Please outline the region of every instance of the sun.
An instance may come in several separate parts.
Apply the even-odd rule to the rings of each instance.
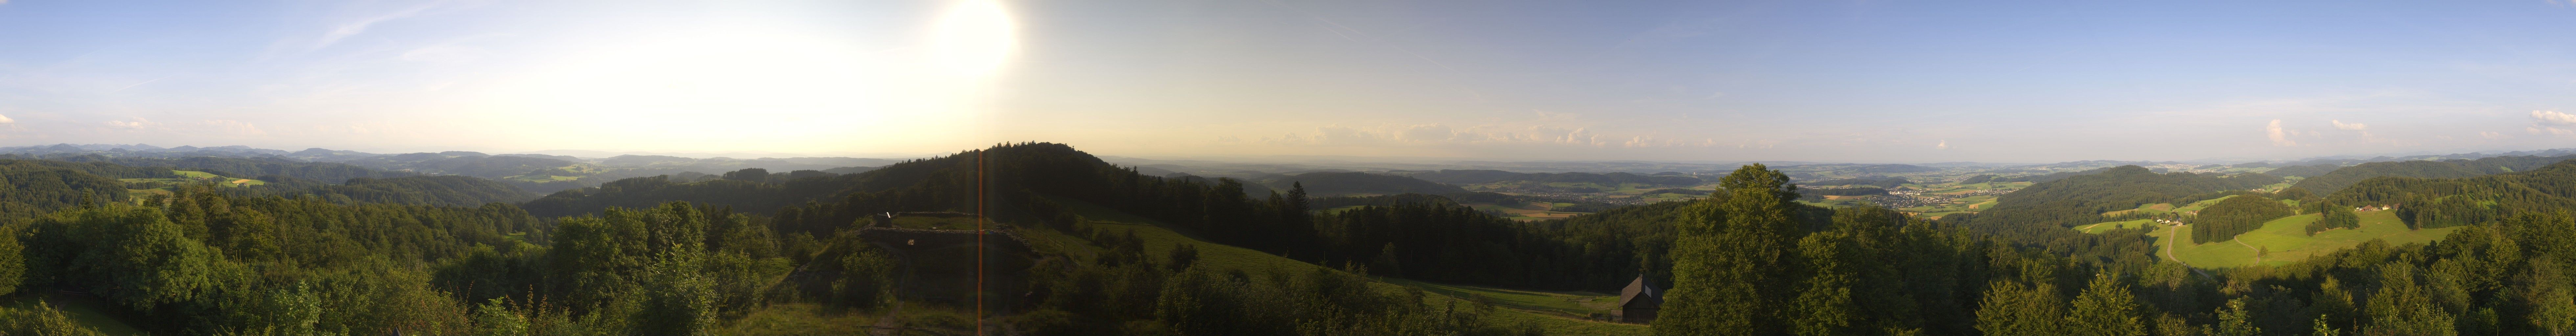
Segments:
[[[929,56],[950,75],[972,78],[988,77],[1000,72],[1015,51],[1019,39],[1016,21],[999,2],[988,0],[967,0],[954,4],[939,17],[933,27]]]
[[[661,135],[650,139],[620,139],[626,144],[664,148],[678,147],[775,148],[782,143],[984,142],[958,130],[976,130],[990,112],[991,92],[1020,45],[1017,20],[997,1],[969,0],[953,3],[936,12],[923,12],[926,24],[912,37],[878,34],[873,41],[825,31],[806,31],[748,23],[735,25],[690,27],[634,37],[569,54],[503,85],[494,111],[551,127],[559,141],[580,142],[606,134],[643,132]]]

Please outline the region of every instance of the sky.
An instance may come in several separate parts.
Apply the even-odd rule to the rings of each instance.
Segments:
[[[84,1],[0,0],[0,146],[87,143],[347,149],[374,152],[469,150],[750,151],[828,155],[941,154],[1003,142],[1059,141],[1096,154],[1138,157],[1338,156],[1530,160],[1777,161],[1882,162],[2258,159],[2385,153],[2443,153],[2576,147],[2576,5],[2567,1],[2169,1],[2165,2],[1931,1],[830,1]]]

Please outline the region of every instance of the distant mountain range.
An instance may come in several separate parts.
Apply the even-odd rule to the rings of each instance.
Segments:
[[[196,157],[215,157],[292,162],[314,162],[337,163],[379,170],[434,175],[458,175],[485,178],[510,183],[531,192],[544,193],[591,186],[618,179],[684,173],[715,174],[751,168],[780,172],[810,170],[851,173],[900,162],[896,159],[833,157],[805,157],[741,159],[722,157],[698,158],[676,156],[627,154],[597,158],[547,154],[491,154],[463,151],[388,154],[315,148],[293,151],[235,146],[207,147],[182,146],[166,148],[139,144],[57,144],[37,146],[0,147],[0,154],[39,159],[64,159],[84,157],[103,159],[174,159]]]

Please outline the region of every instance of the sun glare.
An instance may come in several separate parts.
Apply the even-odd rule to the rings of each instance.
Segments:
[[[944,70],[953,75],[974,78],[988,77],[1000,72],[1018,44],[1016,23],[1006,9],[997,1],[985,0],[966,0],[953,5],[940,16],[932,30],[929,57]]]
[[[683,33],[650,35],[579,52],[500,87],[494,118],[518,120],[530,119],[546,125],[581,125],[609,130],[556,132],[562,141],[605,141],[582,133],[656,131],[671,137],[626,140],[681,142],[649,144],[660,147],[770,147],[797,139],[833,139],[838,142],[975,142],[977,123],[988,116],[992,89],[1018,45],[1017,25],[1002,4],[994,1],[970,0],[953,3],[935,12],[916,40],[884,35],[887,41],[857,41],[828,33],[766,28],[755,25],[688,29]]]

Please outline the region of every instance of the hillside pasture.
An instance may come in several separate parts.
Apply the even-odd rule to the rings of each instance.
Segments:
[[[2147,227],[2159,225],[2150,219],[2137,220],[2106,222],[2077,226],[2072,229],[2085,233],[2096,234],[2115,229]]]
[[[2264,223],[2262,228],[2240,235],[2234,239],[2204,244],[2190,244],[2185,242],[2171,248],[2174,258],[2200,268],[2220,268],[2248,266],[2257,264],[2272,265],[2288,264],[2314,256],[2358,245],[2373,239],[2382,240],[2391,245],[2399,245],[2434,242],[2454,231],[2458,227],[2415,230],[2410,230],[2390,211],[2359,212],[2362,226],[2358,229],[2336,229],[2319,232],[2313,236],[2305,234],[2305,226],[2321,218],[2318,214],[2305,214],[2286,217]],[[2190,227],[2162,229],[2150,234],[2158,238],[2159,249],[2177,242],[2163,238],[2170,232],[2188,238],[2189,231],[2169,232]],[[2257,252],[2264,249],[2270,250],[2258,259]]]
[[[1436,285],[1399,279],[1377,278],[1370,286],[1389,293],[1401,293],[1409,289],[1421,290],[1435,295],[1426,296],[1424,303],[1435,306],[1457,304],[1462,307],[1469,306],[1479,295],[1505,309],[1495,309],[1483,317],[1501,325],[1536,324],[1553,335],[1646,335],[1652,332],[1644,325],[1603,322],[1567,316],[1581,311],[1584,301],[1570,305],[1553,301],[1592,298],[1597,301],[1600,296],[1593,293],[1557,293],[1509,290],[1450,285]],[[1148,260],[1164,260],[1181,243],[1196,245],[1198,257],[1194,267],[1213,267],[1218,270],[1240,270],[1249,274],[1311,272],[1324,267],[1248,249],[1203,241],[1152,220],[1069,199],[1053,199],[1079,215],[1084,223],[1097,230],[1116,233],[1132,232],[1144,242]],[[1069,249],[1094,249],[1089,242],[1067,235],[1024,235],[1032,240],[1046,241],[1032,244],[1058,246]]]

